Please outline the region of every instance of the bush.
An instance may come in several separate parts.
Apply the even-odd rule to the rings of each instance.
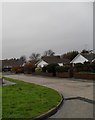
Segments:
[[[91,66],[92,73],[93,72],[95,72],[95,61],[93,62],[92,62],[90,66]]]
[[[39,73],[42,72],[42,68],[37,68],[36,67],[35,72]]]
[[[64,72],[68,72],[70,68],[70,67],[71,66],[67,65],[65,66],[64,67]]]
[[[76,72],[92,72],[93,70],[93,64],[89,62],[84,62],[84,64],[80,63],[75,64],[74,68]]]
[[[64,67],[62,66],[57,66],[56,68],[56,72],[60,73],[64,72]]]
[[[91,72],[92,71],[91,68],[92,70],[90,62],[84,62],[83,67],[83,71],[86,72]]]
[[[56,67],[56,72],[62,73],[63,72],[68,72],[70,68],[70,66],[60,66]]]
[[[56,76],[56,67],[60,65],[56,64],[53,63],[46,66],[46,68],[48,73],[53,73],[53,76]]]
[[[83,64],[81,63],[76,63],[74,67],[75,72],[79,72],[83,71]]]
[[[24,66],[24,73],[29,73],[29,74],[33,72],[35,72],[35,70],[36,66],[34,64],[30,63],[26,63]]]
[[[42,69],[42,72],[46,72],[47,68],[46,70],[46,66],[45,65]]]
[[[8,72],[12,70],[12,68],[2,68],[3,73],[4,72]]]
[[[23,67],[17,66],[16,66],[12,68],[12,72],[19,73],[23,73],[24,71]]]

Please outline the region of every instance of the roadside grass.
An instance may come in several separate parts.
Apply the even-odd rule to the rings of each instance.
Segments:
[[[2,117],[2,86],[0,86],[0,120]]]
[[[38,85],[33,84],[25,82],[10,78],[3,78],[5,79],[16,83],[17,84],[7,86],[3,86],[2,89],[2,102],[3,100],[2,107],[2,116],[3,120],[5,118],[34,118],[46,112],[57,105],[60,102],[61,98],[61,97],[55,90]]]

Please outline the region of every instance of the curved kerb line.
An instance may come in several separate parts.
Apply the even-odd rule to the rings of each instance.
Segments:
[[[77,97],[72,97],[68,98],[64,98],[64,100],[77,100],[75,99],[80,100],[81,100],[85,102],[92,103],[90,104],[95,104],[95,101],[93,100],[87,99],[89,98]]]
[[[59,104],[55,107],[46,113],[42,114],[44,115],[39,116],[36,118],[32,119],[33,120],[45,120],[49,119],[49,117],[55,114],[62,106],[64,102],[64,98],[62,94],[60,93],[58,94],[61,96],[61,100]],[[30,119],[30,120],[31,120],[31,119]]]

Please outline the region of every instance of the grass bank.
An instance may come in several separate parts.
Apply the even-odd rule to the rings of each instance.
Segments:
[[[2,101],[3,99],[2,108],[3,116],[1,117],[6,118],[33,118],[38,116],[46,112],[57,105],[60,102],[61,98],[60,96],[55,90],[38,85],[33,84],[29,83],[28,83],[14,79],[9,78],[5,78],[5,79],[16,83],[17,84],[7,86],[3,86],[2,89]]]

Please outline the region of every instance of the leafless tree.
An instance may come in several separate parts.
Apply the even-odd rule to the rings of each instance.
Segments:
[[[32,53],[30,57],[28,57],[32,60],[35,60],[36,61],[40,59],[40,54],[38,53]]]
[[[55,52],[54,52],[50,49],[44,52],[44,56],[54,56]]]
[[[24,63],[26,60],[26,56],[24,55],[20,57],[20,61],[21,59]]]

